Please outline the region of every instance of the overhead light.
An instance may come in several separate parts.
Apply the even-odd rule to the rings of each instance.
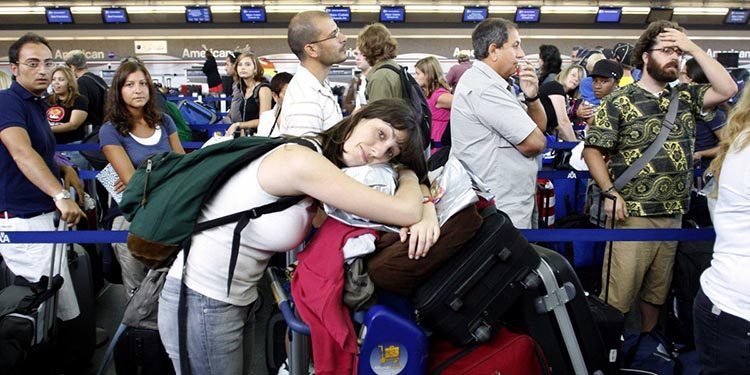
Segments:
[[[380,6],[378,5],[351,5],[350,8],[352,12],[361,13],[379,13],[380,11]]]
[[[405,9],[407,13],[462,13],[464,7],[461,5],[457,6],[451,5],[406,5]]]
[[[320,11],[325,11],[325,5],[266,5],[267,12],[272,13],[298,13],[298,12],[315,10]]]
[[[185,13],[185,6],[127,6],[126,8],[129,14],[135,14],[158,13]]]
[[[678,7],[674,8],[674,15],[720,15],[725,16],[730,8],[722,8],[684,7]]]
[[[517,7],[513,6],[489,6],[489,13],[515,13]]]
[[[541,9],[542,13],[547,14],[596,14],[598,10],[598,7],[584,6],[542,6]]]
[[[77,14],[101,14],[101,7],[89,6],[74,6],[70,8],[72,13]]]
[[[14,15],[37,14],[45,14],[45,7],[0,7],[0,15]]]
[[[217,6],[211,6],[211,12],[214,13],[239,13],[240,11],[240,6],[230,6],[221,5]]]
[[[651,8],[647,7],[623,7],[622,10],[623,10],[622,14],[635,15],[645,15],[649,13]]]

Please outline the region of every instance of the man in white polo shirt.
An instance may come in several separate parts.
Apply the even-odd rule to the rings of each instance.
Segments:
[[[327,77],[331,65],[343,62],[346,58],[346,37],[333,20],[325,11],[306,11],[298,14],[291,20],[288,29],[288,43],[292,52],[301,60],[294,76],[287,88],[281,113],[279,133],[298,136],[310,132],[319,132],[330,128],[342,119],[342,113],[336,97],[332,92]]]

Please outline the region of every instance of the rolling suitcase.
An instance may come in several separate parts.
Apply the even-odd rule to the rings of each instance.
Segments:
[[[539,266],[540,258],[527,241],[514,226],[507,215],[492,207],[483,212],[484,221],[477,233],[462,249],[415,291],[412,300],[420,324],[457,346],[461,346],[476,342],[485,342],[489,340],[503,313],[528,289],[535,289],[539,283],[539,278],[531,271]]]
[[[439,375],[463,375],[486,374],[523,375],[548,374],[549,370],[541,350],[530,336],[511,332],[506,329],[502,329],[489,342],[479,345],[474,345],[464,348],[457,348],[444,341],[433,342],[430,347],[430,357],[428,374]]]
[[[0,374],[16,374],[37,373],[50,371],[51,364],[49,360],[53,353],[51,348],[56,329],[57,294],[64,281],[61,275],[61,268],[64,257],[65,245],[54,244],[48,274],[41,277],[39,281],[32,283],[19,276],[15,276],[3,261],[0,266],[4,287],[0,292]],[[57,230],[66,230],[66,224],[56,219],[55,226]],[[47,358],[47,361],[37,359]]]
[[[609,339],[606,346],[599,329],[597,321],[590,305],[591,301],[586,295],[573,269],[563,256],[551,250],[536,246],[536,250],[541,258],[541,263],[535,271],[542,281],[537,289],[526,294],[514,307],[514,313],[520,313],[520,317],[516,315],[508,319],[520,319],[514,322],[523,325],[530,336],[536,340],[542,349],[554,374],[616,374],[619,370],[619,343]],[[607,316],[614,312],[611,307],[603,305]]]

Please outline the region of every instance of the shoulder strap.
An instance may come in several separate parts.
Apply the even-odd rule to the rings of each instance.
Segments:
[[[80,77],[85,77],[92,81],[93,82],[99,87],[103,90],[107,92],[108,88],[96,79],[88,75],[90,73],[88,73],[83,75]]]
[[[383,69],[391,70],[392,71],[399,75],[400,80],[401,84],[403,99],[407,99],[411,98],[410,89],[409,85],[410,83],[406,75],[405,68],[399,66],[398,68],[389,64],[385,64],[378,68],[378,70]]]
[[[259,92],[262,87],[269,87],[270,89],[270,86],[264,83],[260,83],[254,88],[253,92],[252,97],[254,101],[258,104],[259,104]]]
[[[661,148],[666,140],[670,131],[674,128],[679,102],[679,90],[673,89],[668,110],[662,125],[661,130],[655,141],[651,144],[641,156],[614,181],[614,185],[615,189],[619,190],[627,184],[638,172],[644,168],[647,163],[651,161]]]

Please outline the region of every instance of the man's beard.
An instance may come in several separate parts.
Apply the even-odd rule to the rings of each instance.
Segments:
[[[646,69],[651,78],[659,82],[666,83],[671,82],[677,79],[679,74],[679,66],[677,62],[672,62],[668,63],[663,67],[659,66],[655,59],[649,59],[649,60],[646,66]],[[667,69],[674,66],[674,73],[668,72]]]

